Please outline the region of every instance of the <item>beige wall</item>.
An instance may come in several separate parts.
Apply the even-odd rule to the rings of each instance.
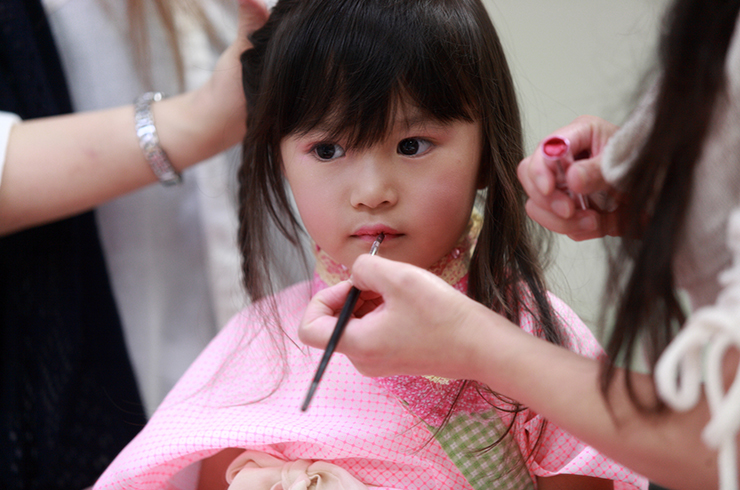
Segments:
[[[527,152],[531,152],[541,138],[582,114],[592,114],[621,124],[631,106],[638,84],[654,57],[654,49],[667,0],[484,0],[504,45],[514,76],[523,113]],[[598,316],[604,273],[604,258],[601,242],[576,243],[566,238],[556,240],[556,261],[548,272],[551,289],[574,308],[587,324],[593,326]]]

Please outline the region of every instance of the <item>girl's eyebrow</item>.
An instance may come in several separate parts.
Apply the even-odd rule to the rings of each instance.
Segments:
[[[431,129],[441,129],[447,127],[449,123],[438,120],[424,113],[420,110],[415,108],[407,108],[391,120],[390,131],[396,131],[400,129],[406,131],[410,130]],[[330,116],[323,119],[317,124],[309,129],[298,133],[302,137],[322,137],[335,135],[337,130],[336,124]]]
[[[424,114],[418,113],[402,117],[396,121],[396,127],[405,129],[405,130],[428,129],[440,129],[449,125]]]
[[[322,138],[334,134],[334,128],[330,125],[324,122],[317,124],[309,129],[297,132],[296,135],[302,138],[311,138],[320,137]]]
[[[405,106],[401,108],[398,114],[393,121],[393,126],[402,126],[408,128],[415,127],[428,124],[432,119],[426,115],[420,110],[418,108]]]
[[[443,128],[448,126],[449,122],[442,121],[433,117],[419,108],[414,106],[411,107],[407,106],[402,108],[399,114],[393,121],[393,127],[406,129],[433,128]]]

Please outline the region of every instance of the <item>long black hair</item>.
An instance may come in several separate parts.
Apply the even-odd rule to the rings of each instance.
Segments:
[[[276,5],[266,25],[252,36],[253,47],[242,56],[244,85],[248,106],[248,128],[240,173],[240,242],[243,256],[245,285],[253,300],[268,296],[270,247],[266,224],[271,218],[288,240],[298,245],[302,230],[291,210],[281,170],[280,141],[289,134],[308,131],[321,123],[328,124],[353,147],[366,147],[384,138],[398,103],[409,100],[432,118],[445,122],[456,120],[481,120],[485,139],[480,173],[486,192],[483,226],[470,269],[469,296],[516,319],[521,306],[519,290],[523,282],[534,297],[548,337],[556,341],[560,338],[545,295],[537,255],[522,205],[523,195],[516,177],[516,166],[524,155],[520,117],[511,75],[497,34],[483,5],[477,0],[355,0],[309,1],[283,0]]]
[[[280,141],[290,134],[306,132],[320,124],[353,148],[367,147],[386,137],[399,104],[411,103],[425,115],[441,122],[480,121],[484,138],[479,178],[485,190],[482,208],[483,224],[469,268],[469,296],[518,323],[521,310],[530,310],[544,338],[556,343],[564,342],[558,322],[547,297],[532,231],[524,210],[524,195],[516,176],[516,166],[523,157],[521,121],[512,79],[499,38],[481,0],[280,0],[265,26],[251,36],[253,47],[242,55],[244,87],[247,101],[248,117],[240,179],[240,240],[246,289],[254,300],[270,297],[270,220],[293,244],[300,244],[302,229],[291,208],[281,169]]]
[[[630,199],[619,205],[624,208],[620,218],[623,237],[617,258],[613,260],[608,284],[612,300],[616,304],[613,332],[607,347],[608,361],[602,370],[601,385],[606,395],[619,365],[630,365],[635,359],[639,346],[643,341],[650,369],[654,368],[658,358],[686,319],[677,291],[672,266],[690,202],[695,169],[719,98],[725,89],[725,59],[740,8],[740,0],[677,0],[666,17],[659,52],[660,74],[653,128],[620,187]],[[630,375],[624,379],[632,400],[639,408],[650,408],[636,396]]]

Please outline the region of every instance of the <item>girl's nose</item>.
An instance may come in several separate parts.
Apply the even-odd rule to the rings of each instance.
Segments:
[[[371,209],[392,206],[397,202],[398,194],[392,178],[390,165],[384,163],[372,158],[369,158],[362,162],[361,169],[354,178],[354,184],[350,199],[352,207],[359,208],[363,207]]]

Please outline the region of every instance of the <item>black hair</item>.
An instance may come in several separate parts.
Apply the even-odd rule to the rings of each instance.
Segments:
[[[253,47],[242,55],[244,87],[249,112],[240,177],[240,245],[243,258],[244,284],[252,299],[270,298],[270,220],[297,247],[301,241],[301,227],[290,206],[281,168],[280,142],[286,135],[307,132],[320,124],[351,147],[362,148],[386,138],[399,104],[412,104],[426,116],[442,122],[480,121],[484,135],[479,180],[485,188],[482,210],[483,223],[469,269],[469,296],[518,323],[521,310],[529,310],[538,324],[543,338],[562,345],[561,328],[547,297],[531,225],[524,210],[524,194],[516,176],[516,168],[523,155],[522,127],[514,87],[503,49],[481,0],[280,0],[265,25],[250,37]]]
[[[655,119],[650,134],[620,186],[629,199],[619,205],[623,207],[620,225],[623,235],[618,255],[612,261],[609,282],[611,301],[616,304],[613,332],[607,346],[608,360],[602,369],[601,386],[606,396],[618,365],[630,366],[635,358],[640,343],[645,341],[648,366],[653,369],[658,358],[686,319],[677,291],[672,267],[691,197],[694,174],[718,99],[725,90],[725,59],[740,8],[739,0],[676,0],[666,17],[659,50],[659,62],[662,69],[655,106]],[[660,408],[661,404],[649,407],[637,397],[628,374],[625,380],[632,402],[641,409]]]

